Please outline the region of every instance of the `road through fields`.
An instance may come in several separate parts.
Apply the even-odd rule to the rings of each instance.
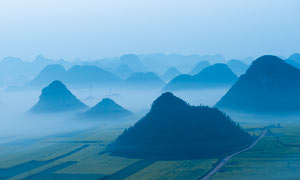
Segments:
[[[220,170],[230,159],[239,154],[248,150],[252,149],[266,134],[268,130],[266,127],[261,134],[251,145],[246,148],[232,154],[226,157],[216,166],[207,174],[203,177],[199,179],[201,180],[206,180],[208,179]]]

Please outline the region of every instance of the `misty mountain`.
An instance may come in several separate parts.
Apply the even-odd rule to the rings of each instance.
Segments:
[[[41,87],[45,86],[55,80],[59,80],[64,81],[66,76],[67,72],[63,66],[58,64],[52,64],[54,65],[49,65],[47,66],[43,69],[41,71],[35,78],[26,84],[26,86],[31,87]]]
[[[80,114],[79,117],[83,118],[98,119],[104,119],[121,118],[125,118],[133,115],[133,113],[132,113],[126,109],[116,103],[111,99],[107,98],[104,98],[103,100],[85,112]]]
[[[216,107],[235,110],[238,111],[261,113],[269,113],[292,112],[300,112],[300,70],[288,64],[276,56],[267,55],[259,58],[253,62],[251,66],[244,75],[242,75],[239,79],[221,99],[216,105]]]
[[[6,84],[7,85],[18,85],[19,83],[16,84],[11,82],[12,79],[23,76],[29,79],[32,79],[37,76],[40,71],[48,65],[59,64],[67,68],[75,64],[75,62],[68,62],[64,60],[61,59],[57,61],[55,60],[46,58],[42,55],[38,55],[32,62],[23,61],[22,59],[14,57],[7,57],[3,59],[0,63],[0,75],[7,79]],[[43,85],[45,85],[49,83],[49,82],[45,84]]]
[[[160,88],[164,86],[165,84],[166,83],[157,76],[157,75],[152,72],[145,72],[147,73],[140,72],[136,72],[132,74],[125,80],[125,87],[134,88]]]
[[[179,76],[181,73],[179,70],[174,67],[170,67],[161,77],[164,81],[169,81],[177,76]]]
[[[248,65],[243,62],[239,60],[231,59],[233,60],[230,60],[227,64],[228,67],[238,76],[239,76],[245,73],[249,67]]]
[[[225,58],[221,55],[202,55],[204,56],[198,55],[189,55],[173,54],[165,55],[167,54],[158,53],[154,54],[143,54],[138,56],[143,60],[148,58],[156,61],[163,65],[169,66],[173,66],[175,67],[182,72],[188,72],[200,61],[207,61],[211,63],[211,64],[218,63],[223,63],[225,62]]]
[[[42,90],[42,94],[40,95],[38,103],[33,106],[30,111],[30,112],[35,113],[55,113],[60,112],[77,111],[82,110],[88,108],[88,107],[75,97],[66,87],[62,82],[58,81],[53,81],[50,85],[46,87]]]
[[[178,76],[172,80],[165,86],[163,90],[166,91],[193,89],[206,88],[213,88],[226,87],[230,86],[238,79],[236,75],[230,70],[226,64],[224,64],[218,63],[220,64],[215,64],[204,69],[199,73],[193,76],[187,75],[182,75]]]
[[[122,56],[121,55],[120,60],[121,64],[127,64],[133,71],[138,72],[146,72],[147,70],[143,64],[142,62],[137,55],[133,54],[127,54]]]
[[[123,79],[125,79],[129,77],[133,72],[134,74],[134,71],[126,64],[122,64],[114,71],[114,75],[115,74],[119,77]]]
[[[210,64],[208,61],[200,61],[190,72],[189,74],[191,75],[195,75],[202,71],[203,69],[211,65]]]
[[[160,74],[164,73],[169,67],[168,65],[163,64],[160,62],[154,59],[146,58],[145,59],[141,59],[142,61],[142,62],[147,69],[149,71],[154,72]]]
[[[286,60],[285,61],[285,62],[291,65],[296,68],[300,69],[300,64],[293,60],[289,59],[288,59]]]
[[[91,85],[99,87],[106,87],[113,86],[121,82],[122,82],[122,80],[113,74],[102,69],[96,66],[88,66],[90,65],[81,66],[77,65],[72,67],[72,68],[68,70],[64,81],[65,82],[69,85],[77,87],[84,87],[82,86],[88,87]]]
[[[0,75],[5,78],[9,79],[17,76],[22,75],[30,78],[31,77],[35,74],[34,73],[29,62],[26,62],[22,61],[22,59],[15,57],[6,57],[1,61],[0,62]]]
[[[42,68],[50,64],[54,63],[54,60],[46,58],[42,55],[38,55],[33,61],[32,64],[34,64],[36,66],[40,66],[40,68]]]
[[[227,116],[216,108],[210,108],[206,106],[191,106],[184,101],[176,97],[170,92],[163,94],[153,102],[150,112],[133,126],[126,130],[111,144],[106,148],[113,155],[123,156],[133,158],[165,160],[190,159],[221,157],[225,154],[246,146],[252,142],[253,138]]]
[[[295,61],[295,62],[300,64],[300,54],[299,53],[295,53],[293,54],[287,59],[291,60]]]
[[[59,80],[65,82],[68,86],[77,87],[88,87],[92,86],[101,87],[107,87],[114,86],[122,82],[122,80],[111,73],[104,70],[96,66],[92,66],[88,65],[80,66],[78,65],[74,66],[67,71],[65,70],[63,66],[56,64],[52,65],[49,65],[44,68],[33,80],[26,84],[27,87],[42,87],[51,82],[55,80]]]

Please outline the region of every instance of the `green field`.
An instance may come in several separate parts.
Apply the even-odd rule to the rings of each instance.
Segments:
[[[130,159],[119,157],[111,156],[107,153],[103,152],[105,146],[118,136],[129,124],[117,124],[113,125],[99,127],[84,132],[80,132],[65,136],[49,137],[23,144],[10,144],[0,145],[0,149],[4,150],[0,152],[0,178],[5,179],[72,179],[128,179],[126,180],[141,179],[149,180],[156,179],[198,179],[208,172],[216,163],[219,159],[205,159],[173,161],[155,161],[136,159]],[[232,159],[216,174],[211,179],[300,179],[300,125],[290,124],[283,124],[281,128],[270,128],[270,132],[251,150],[240,154]],[[261,124],[244,124],[243,126],[252,134],[259,135],[261,128],[266,126]]]
[[[223,167],[220,171],[211,178],[216,180],[223,179],[247,179],[251,180],[256,179],[268,179],[272,180],[277,179],[300,179],[300,124],[284,124],[282,128],[270,128],[270,132],[252,149],[237,156],[230,160],[230,162]]]

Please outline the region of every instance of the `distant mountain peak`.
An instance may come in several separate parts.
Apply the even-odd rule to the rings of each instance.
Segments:
[[[121,64],[120,67],[119,65],[115,71],[115,74],[124,79],[131,75],[131,74],[135,72],[126,64]]]
[[[181,72],[176,68],[172,66],[173,67],[169,67],[161,77],[165,80],[168,81],[172,79],[181,74]]]
[[[168,109],[172,109],[184,106],[188,105],[187,104],[187,103],[181,99],[175,96],[170,92],[165,92],[155,100],[152,105],[152,109],[154,110],[159,109],[157,110],[162,110],[167,108]]]
[[[155,87],[155,88],[164,86],[165,84],[166,83],[155,74],[156,73],[150,72],[133,72],[125,81],[126,85],[127,85],[130,87],[136,87],[147,88],[151,88]]]
[[[106,118],[125,118],[132,115],[132,113],[118,104],[116,102],[109,98],[103,98],[99,103],[92,107],[88,110],[80,115],[80,117],[85,118],[101,119]]]
[[[120,59],[121,63],[126,64],[127,64],[133,71],[138,72],[136,71],[145,72],[147,71],[144,65],[138,56],[134,54],[126,54],[120,57]]]
[[[197,74],[203,70],[205,68],[211,65],[210,64],[208,61],[199,61],[201,62],[197,62],[199,63],[191,70],[189,74],[193,75]]]
[[[200,72],[197,74],[193,76],[183,74],[178,76],[173,79],[165,86],[163,90],[166,91],[190,89],[211,88],[224,87],[232,85],[238,78],[228,67],[226,64],[218,63],[211,66],[205,68]]]
[[[291,55],[288,59],[292,60],[298,63],[300,63],[300,54],[299,53],[295,53]]]
[[[226,109],[249,112],[269,113],[292,112],[300,111],[300,70],[288,64],[278,57],[270,55],[265,55],[255,60],[247,71],[238,80],[221,99],[215,106]]]
[[[55,80],[42,90],[42,94],[40,95],[38,103],[31,109],[31,112],[42,113],[57,112],[72,111],[87,108],[87,106],[78,100],[67,88],[63,83],[57,80]]]

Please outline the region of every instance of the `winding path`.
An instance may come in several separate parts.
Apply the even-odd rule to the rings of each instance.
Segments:
[[[239,154],[248,150],[252,149],[266,134],[268,130],[266,127],[261,134],[251,145],[246,148],[232,154],[226,157],[216,166],[207,174],[203,177],[199,179],[201,180],[206,180],[208,179],[220,170],[230,159]]]

